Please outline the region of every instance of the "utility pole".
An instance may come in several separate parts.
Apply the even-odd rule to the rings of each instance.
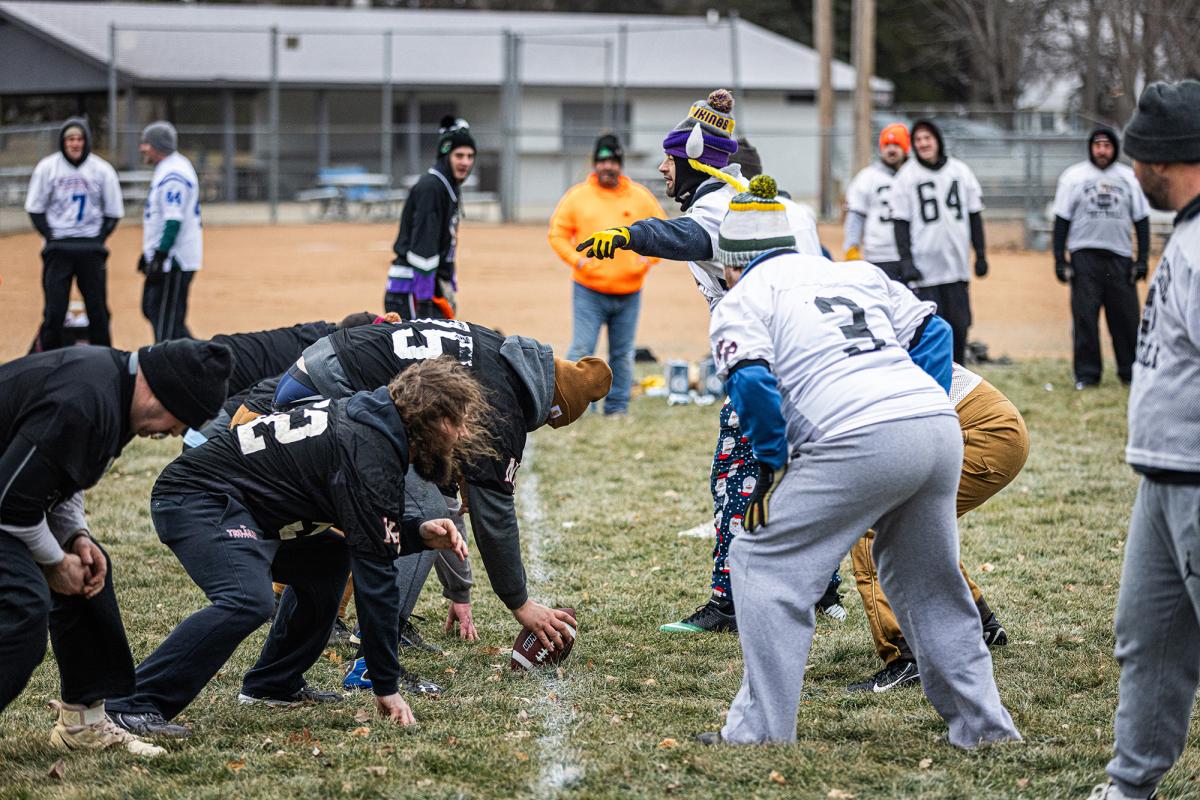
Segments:
[[[853,170],[857,171],[867,166],[873,156],[872,126],[873,96],[871,81],[875,65],[876,0],[854,0],[854,42],[853,65],[856,71],[856,83],[854,109],[855,143]]]
[[[832,83],[833,34],[833,0],[814,0],[814,38],[819,57],[818,90],[819,164],[820,183],[819,188],[819,215],[823,220],[833,217],[832,176],[832,140],[834,125],[834,95]]]

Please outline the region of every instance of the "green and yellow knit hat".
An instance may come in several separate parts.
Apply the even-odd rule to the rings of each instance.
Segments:
[[[758,175],[750,181],[748,191],[735,195],[730,202],[728,211],[720,226],[717,249],[717,258],[727,267],[742,268],[759,255],[770,250],[796,247],[796,240],[789,225],[785,205],[778,199],[776,181],[768,175]]]

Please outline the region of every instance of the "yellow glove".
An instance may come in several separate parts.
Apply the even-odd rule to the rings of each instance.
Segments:
[[[844,261],[855,261],[864,260],[860,249],[856,246],[852,246],[845,251]]]
[[[628,227],[614,227],[595,233],[590,237],[579,244],[576,248],[578,252],[586,252],[586,256],[600,260],[611,258],[615,255],[616,250],[627,248],[630,242],[630,235]]]

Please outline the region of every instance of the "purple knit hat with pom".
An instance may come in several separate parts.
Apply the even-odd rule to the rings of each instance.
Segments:
[[[733,134],[735,123],[732,113],[734,102],[733,94],[724,88],[711,92],[707,99],[695,102],[686,117],[663,140],[663,149],[667,154],[685,159],[692,159],[719,169],[728,165],[731,155],[737,151],[738,146]]]

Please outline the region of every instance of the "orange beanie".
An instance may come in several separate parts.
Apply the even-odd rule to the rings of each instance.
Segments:
[[[905,125],[898,123],[893,123],[883,128],[879,140],[879,146],[881,150],[886,144],[896,144],[900,146],[906,154],[910,149],[910,135]]]

